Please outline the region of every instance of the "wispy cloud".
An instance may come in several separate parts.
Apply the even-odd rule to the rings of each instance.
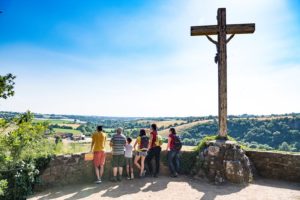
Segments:
[[[194,0],[186,1],[177,1],[173,0],[162,2],[154,8],[144,10],[124,16],[119,15],[109,16],[100,15],[95,17],[84,26],[80,24],[65,24],[57,31],[70,42],[75,49],[61,51],[31,47],[29,52],[25,53],[26,45],[22,51],[5,47],[0,52],[0,58],[7,68],[2,68],[1,73],[5,71],[20,72],[17,87],[17,96],[7,101],[1,101],[1,108],[7,110],[17,110],[21,111],[27,108],[37,112],[52,113],[68,113],[125,116],[180,116],[217,114],[217,67],[213,61],[215,47],[204,37],[190,37],[190,25],[216,24],[216,11],[218,7],[227,7],[227,23],[256,23],[256,33],[247,35],[236,35],[228,47],[228,76],[229,114],[251,113],[260,114],[294,112],[299,112],[300,90],[300,63],[295,52],[300,52],[300,47],[295,47],[294,43],[297,38],[292,34],[294,17],[287,6],[287,2],[282,0],[270,1],[236,1],[198,1]],[[13,59],[26,55],[28,59]],[[51,77],[46,75],[50,73]]]

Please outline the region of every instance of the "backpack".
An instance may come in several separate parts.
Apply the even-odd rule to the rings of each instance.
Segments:
[[[175,134],[173,140],[175,141],[173,142],[174,146],[173,148],[175,149],[173,150],[180,151],[182,147],[182,143],[179,136],[176,135]]]
[[[143,150],[148,149],[149,141],[149,137],[147,137],[146,135],[141,137],[140,149]]]
[[[155,143],[156,146],[161,146],[163,143],[162,137],[163,136],[157,135]]]

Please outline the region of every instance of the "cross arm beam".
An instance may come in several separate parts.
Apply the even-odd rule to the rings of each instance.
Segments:
[[[232,24],[226,25],[226,33],[229,34],[242,34],[253,33],[255,30],[255,24],[253,23],[250,23],[246,24]],[[218,33],[218,25],[211,25],[207,26],[192,26],[191,29],[191,36],[204,35],[217,35]]]

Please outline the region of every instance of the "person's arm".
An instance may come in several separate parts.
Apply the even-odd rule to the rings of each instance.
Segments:
[[[153,134],[150,134],[149,142],[148,146],[148,150],[151,149],[152,142],[153,138]]]
[[[106,145],[107,137],[105,134],[104,143],[104,152],[106,148],[105,149]]]
[[[133,147],[134,149],[135,150],[136,150],[136,146],[138,141],[136,138],[136,140]]]
[[[165,150],[169,151],[170,150],[171,142],[171,137],[168,137],[168,140],[167,149]]]
[[[110,145],[111,148],[113,145],[113,138],[111,138],[110,142],[109,146]]]
[[[92,137],[92,140],[90,152],[92,152],[95,141],[94,140],[94,134]]]

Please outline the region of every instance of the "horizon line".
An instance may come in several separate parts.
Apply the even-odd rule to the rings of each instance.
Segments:
[[[189,115],[191,116],[145,116],[141,117],[135,116],[112,116],[106,115],[108,116],[94,115],[76,114],[61,114],[49,113],[45,113],[31,112],[35,115],[55,115],[60,116],[58,115],[65,116],[78,116],[89,117],[108,118],[187,118],[192,117],[190,118],[197,117],[218,117],[218,115],[209,115],[195,116]],[[300,114],[300,112],[293,112],[289,113],[280,113],[274,114],[276,113],[268,114],[250,114],[246,113],[242,114],[231,114],[227,115],[227,117],[238,116],[244,116],[242,115],[251,116],[265,116],[280,115],[278,116],[287,115],[296,115]],[[26,112],[11,111],[5,111],[1,110],[0,113],[6,112],[7,113],[15,113],[20,114],[25,113],[30,110],[25,111]]]

